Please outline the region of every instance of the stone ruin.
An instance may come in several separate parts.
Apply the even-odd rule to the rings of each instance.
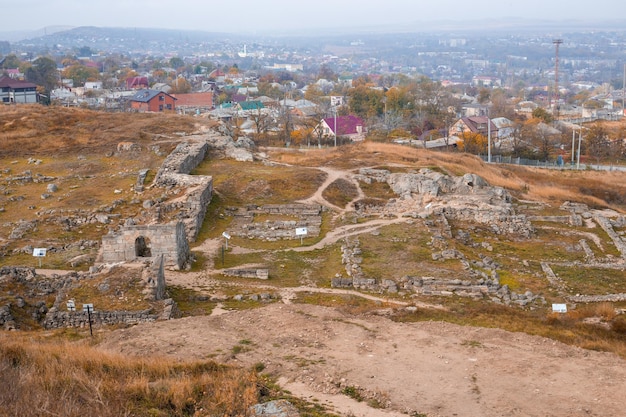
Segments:
[[[374,208],[368,207],[364,210],[377,210],[381,214],[401,212],[405,216],[418,218],[433,214],[441,215],[450,220],[469,221],[488,225],[495,234],[514,234],[524,237],[529,237],[534,233],[534,229],[527,216],[515,214],[509,193],[501,187],[491,186],[477,174],[466,174],[457,178],[424,168],[415,173],[392,173],[387,170],[363,168],[354,178],[365,183],[384,182],[400,197],[389,202],[387,206]]]
[[[102,237],[102,253],[100,261],[104,263],[117,263],[144,259],[150,260],[163,255],[166,265],[182,270],[186,265],[190,253],[184,225],[181,221],[175,224],[157,225],[142,225],[126,226],[119,232],[106,235]]]
[[[145,201],[143,206],[151,211],[152,218],[147,225],[136,225],[134,219],[129,219],[121,229],[103,237],[101,253],[97,260],[105,263],[128,262],[144,259],[148,260],[160,255],[164,257],[166,266],[181,269],[187,266],[190,254],[188,242],[195,241],[213,195],[213,181],[211,176],[189,175],[206,157],[209,150],[243,161],[254,160],[250,150],[255,143],[240,137],[235,143],[232,138],[216,132],[211,132],[204,135],[189,136],[186,141],[179,144],[166,158],[157,173],[151,187],[159,187],[169,190],[184,189],[184,195],[162,202]],[[134,190],[142,193],[147,175],[147,170],[140,170]],[[176,221],[166,224],[162,224],[164,218],[175,217]]]
[[[424,276],[420,277],[407,275],[394,279],[380,279],[366,276],[363,272],[360,265],[363,260],[358,238],[346,238],[341,246],[342,260],[347,276],[338,275],[331,280],[331,287],[336,288],[353,288],[359,290],[381,293],[396,293],[401,292],[418,295],[445,296],[454,295],[479,299],[488,298],[493,302],[511,305],[526,306],[533,303],[545,304],[545,299],[528,291],[522,294],[511,291],[507,285],[500,285],[499,276],[497,272],[498,266],[491,257],[482,255],[480,261],[471,263],[466,260],[464,255],[458,251],[450,249],[432,253],[433,260],[457,259],[461,262],[471,278],[467,279],[447,279]]]
[[[322,218],[323,206],[315,204],[271,204],[262,206],[249,206],[230,210],[230,214],[234,216],[234,220],[228,231],[233,235],[253,239],[259,239],[268,241],[300,239],[296,234],[296,228],[307,228],[307,237],[319,237]],[[255,217],[263,214],[286,218],[278,220],[268,220],[260,222],[255,222]]]
[[[13,299],[4,305],[0,305],[0,328],[7,330],[18,330],[20,326],[13,315],[13,311],[19,311],[19,316],[27,314],[47,329],[70,327],[86,328],[89,324],[88,312],[82,310],[79,300],[76,300],[76,311],[69,311],[66,304],[68,292],[73,288],[81,286],[87,281],[106,274],[109,270],[105,269],[98,272],[72,272],[68,274],[49,277],[37,275],[35,268],[25,267],[1,267],[0,272],[0,283],[6,283],[12,287],[22,288],[18,290],[14,290],[8,294]],[[141,272],[141,286],[143,287],[144,299],[151,302],[152,308],[140,311],[104,311],[94,305],[95,311],[91,313],[91,321],[93,326],[120,324],[132,324],[170,319],[180,314],[173,300],[167,297],[165,289],[165,279],[162,256],[149,268],[143,268]],[[53,304],[49,309],[44,301],[54,295]]]

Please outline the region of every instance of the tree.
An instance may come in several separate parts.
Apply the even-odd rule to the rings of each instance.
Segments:
[[[39,57],[33,62],[32,66],[27,69],[25,73],[25,78],[29,81],[42,87],[41,93],[45,96],[43,102],[48,104],[50,101],[50,92],[57,86],[59,81],[56,63],[52,59],[45,57]]]
[[[611,142],[608,133],[604,127],[597,123],[590,128],[585,136],[587,155],[595,159],[597,164],[599,164],[600,160],[609,157],[611,153]]]
[[[323,64],[320,68],[317,78],[320,79],[325,79],[331,81],[336,81],[338,78],[336,74],[330,67],[325,64]]]
[[[175,94],[179,94],[190,93],[192,90],[191,84],[184,78],[182,77],[177,77],[169,84],[171,88],[171,89],[170,93]]]
[[[181,58],[177,57],[172,57],[169,61],[169,66],[177,70],[180,68],[185,66],[185,64],[183,60]]]
[[[461,151],[478,155],[481,154],[485,154],[487,151],[488,139],[484,136],[479,133],[469,132],[465,132],[461,134],[461,140],[458,144],[458,147]]]
[[[257,137],[267,132],[271,124],[272,120],[269,114],[266,109],[257,106],[256,110],[250,112],[248,116],[250,120],[254,123],[256,131]]]
[[[11,55],[7,55],[2,63],[1,68],[6,69],[11,69],[18,68],[21,64],[21,62],[18,57],[14,54],[9,54]]]
[[[96,81],[99,77],[99,72],[97,68],[89,67],[80,64],[78,65],[72,65],[64,69],[62,73],[63,78],[68,78],[73,80],[74,86],[83,86],[86,81]]]
[[[532,117],[535,118],[543,120],[544,122],[549,124],[553,121],[553,117],[552,116],[548,111],[543,108],[539,107],[538,107],[532,111]]]

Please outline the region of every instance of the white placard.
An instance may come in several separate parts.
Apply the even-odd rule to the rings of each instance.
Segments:
[[[34,248],[33,251],[33,256],[36,257],[45,257],[47,249],[45,248]]]
[[[296,236],[300,236],[307,235],[308,233],[308,231],[306,227],[299,227],[301,228],[296,228],[295,231]]]
[[[567,308],[566,304],[552,304],[552,308],[553,312],[563,313],[567,313]]]
[[[228,232],[223,232],[222,235],[224,238],[229,239],[231,238],[230,234],[226,233]]]
[[[66,303],[68,311],[75,311],[75,304],[74,300],[70,300]]]
[[[83,304],[83,311],[94,312],[93,304],[91,303],[87,304]]]

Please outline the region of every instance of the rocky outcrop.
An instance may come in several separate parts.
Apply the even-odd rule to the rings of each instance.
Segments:
[[[421,217],[440,214],[451,220],[469,221],[489,225],[495,234],[513,234],[528,237],[534,233],[534,228],[526,216],[516,214],[511,202],[511,197],[507,191],[500,187],[491,186],[481,177],[475,174],[467,174],[457,177],[447,175],[425,168],[416,173],[392,173],[388,171],[367,169],[360,170],[356,178],[362,181],[385,181],[400,198],[396,201],[392,201],[380,212],[403,212],[406,216]]]

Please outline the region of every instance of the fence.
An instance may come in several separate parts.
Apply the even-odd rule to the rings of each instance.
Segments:
[[[545,168],[554,169],[589,170],[610,171],[626,171],[626,166],[607,165],[579,164],[566,161],[559,163],[558,160],[552,161],[543,161],[524,158],[498,155],[492,155],[491,160],[492,163],[501,164],[510,164]],[[489,158],[485,155],[478,155],[485,163]]]

